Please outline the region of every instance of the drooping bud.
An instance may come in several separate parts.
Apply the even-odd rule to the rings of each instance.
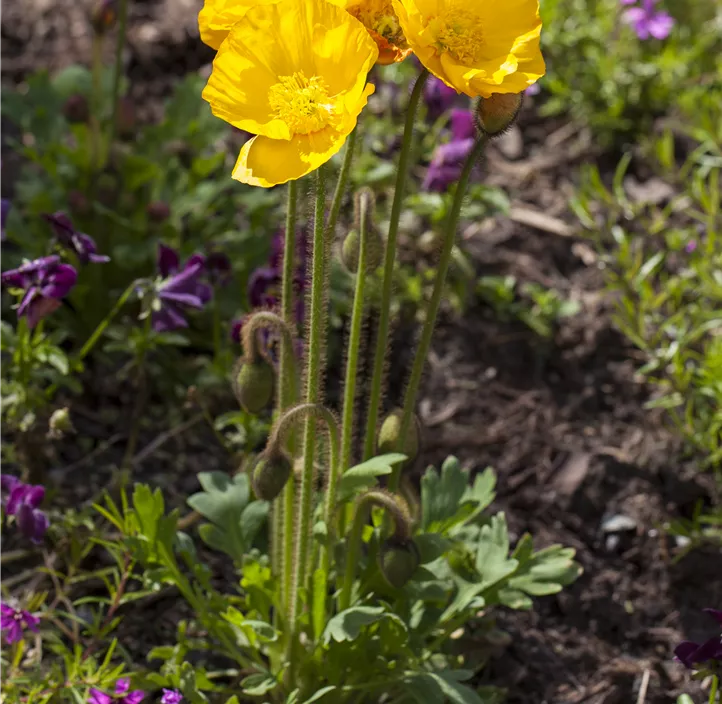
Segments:
[[[86,123],[91,115],[87,98],[81,94],[74,94],[69,96],[63,106],[62,112],[67,121],[72,124]]]
[[[170,216],[170,207],[165,201],[151,201],[146,208],[146,214],[151,221],[155,223],[161,223],[167,220]]]
[[[512,93],[500,94],[496,93],[487,98],[479,98],[475,105],[474,113],[477,129],[490,137],[500,135],[512,125],[519,113],[522,103],[523,95]]]
[[[288,457],[282,452],[267,451],[260,456],[252,471],[251,482],[255,493],[260,500],[272,501],[279,496],[291,476],[292,470],[292,464]]]
[[[420,444],[420,425],[415,415],[410,426],[408,433],[403,443],[400,436],[403,412],[399,408],[388,415],[381,425],[378,438],[378,452],[381,454],[394,453],[398,452],[404,454],[408,457],[407,462],[411,465],[418,455]]]
[[[90,23],[96,33],[102,35],[114,28],[117,19],[117,4],[116,0],[96,0],[90,14]]]
[[[378,557],[378,565],[383,576],[390,585],[398,589],[402,588],[412,577],[420,563],[420,555],[417,547],[412,539],[404,541],[391,537],[382,544]]]
[[[239,367],[234,371],[233,388],[234,392],[241,406],[249,413],[257,413],[264,409],[272,400],[274,383],[274,373],[270,364],[264,358],[260,358],[254,362],[242,361]]]

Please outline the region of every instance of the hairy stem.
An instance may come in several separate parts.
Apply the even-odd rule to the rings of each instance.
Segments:
[[[359,205],[359,254],[350,332],[349,337],[343,399],[341,457],[340,464],[341,472],[345,472],[351,464],[351,449],[353,437],[354,413],[359,356],[361,341],[362,324],[364,312],[364,299],[367,275],[366,271],[368,255],[368,226],[369,216],[367,199],[361,197]],[[345,535],[346,511],[342,511],[339,520],[339,536]]]
[[[327,231],[329,239],[333,239],[333,233],[335,229],[343,199],[353,158],[358,128],[357,126],[350,134],[347,140],[344,156],[333,197],[329,213],[327,225]]]
[[[400,434],[402,444],[410,429],[423,371],[427,358],[444,289],[453,249],[460,212],[472,169],[480,157],[487,142],[487,137],[483,136],[478,138],[463,167],[462,173],[456,188],[452,205],[445,228],[441,253],[437,267],[433,291],[428,305],[420,340],[415,355],[411,373],[405,392]],[[400,477],[401,465],[396,465],[389,481],[389,490],[394,491],[398,488]]]
[[[325,319],[326,279],[326,240],[324,224],[325,194],[325,171],[322,166],[316,173],[316,192],[312,266],[312,280],[310,302],[310,321],[307,342],[306,404],[317,404],[321,397],[321,378]],[[311,523],[316,435],[316,423],[312,416],[306,420],[303,441],[303,469],[301,479],[299,516],[296,528],[296,544],[289,615],[289,627],[292,632],[296,631],[301,594],[300,587],[305,584],[309,559],[309,537]]]
[[[287,484],[282,495],[274,503],[274,527],[275,533],[274,550],[275,570],[278,575],[282,570],[282,602],[285,606],[287,616],[290,606],[289,601],[292,579],[295,483],[292,479]],[[296,181],[289,181],[288,192],[282,281],[281,300],[281,314],[289,329],[295,329],[295,306],[293,286],[295,257],[298,186]],[[296,373],[293,357],[293,342],[283,338],[281,342],[281,360],[279,374],[278,417],[297,400]],[[293,446],[295,438],[291,438],[291,451],[296,450]]]
[[[373,455],[374,450],[376,430],[380,408],[385,363],[389,332],[391,299],[398,230],[407,177],[415,118],[420,98],[429,72],[425,68],[418,78],[412,92],[407,110],[392,207],[384,261],[382,294],[379,310],[379,318],[368,408],[364,448],[364,461]]]

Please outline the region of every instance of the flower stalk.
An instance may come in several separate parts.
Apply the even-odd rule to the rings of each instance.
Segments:
[[[432,293],[427,309],[420,340],[416,352],[408,384],[406,388],[399,436],[403,440],[408,434],[414,419],[414,411],[424,368],[426,363],[451,260],[461,208],[472,169],[480,157],[488,140],[487,135],[480,135],[466,160],[456,189],[443,236],[443,242]],[[401,467],[396,465],[389,480],[389,491],[395,491],[399,486]]]
[[[407,110],[390,220],[384,260],[382,293],[379,309],[379,317],[368,407],[364,447],[364,460],[369,459],[373,454],[383,386],[384,368],[388,343],[392,289],[398,230],[408,171],[414,125],[419,102],[429,73],[425,68],[418,77],[411,94]]]

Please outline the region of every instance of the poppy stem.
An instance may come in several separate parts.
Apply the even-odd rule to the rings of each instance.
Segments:
[[[347,355],[342,416],[342,433],[340,471],[344,472],[350,467],[353,435],[355,397],[363,318],[365,309],[364,300],[367,275],[368,247],[368,232],[370,216],[369,209],[370,204],[369,199],[361,197],[359,201],[359,254]],[[344,536],[348,512],[347,507],[343,507],[339,520],[339,536]]]
[[[407,436],[410,429],[421,380],[428,354],[451,260],[461,208],[466,192],[471,171],[483,152],[488,138],[485,134],[477,139],[473,149],[465,161],[461,175],[457,185],[445,228],[442,248],[437,268],[433,291],[426,310],[424,325],[416,352],[408,384],[405,392],[401,425],[399,436],[402,440]],[[389,480],[388,487],[390,491],[397,491],[400,479],[401,464],[395,466]]]
[[[307,335],[306,403],[315,405],[321,402],[323,345],[326,316],[325,306],[326,302],[327,239],[324,224],[324,214],[326,198],[326,170],[322,167],[316,171],[316,187],[310,303],[310,322]],[[292,588],[290,597],[289,624],[293,641],[295,637],[301,597],[301,587],[305,585],[309,567],[310,526],[313,507],[314,464],[316,444],[316,419],[308,416],[305,423],[303,442],[303,467],[301,479],[299,517],[296,528]]]
[[[128,8],[129,0],[120,0],[119,22],[116,43],[115,63],[114,67],[112,93],[112,109],[108,147],[109,153],[116,136],[120,88],[122,73],[122,55],[126,40],[127,28]]]
[[[290,597],[293,574],[293,560],[295,485],[293,476],[286,486],[282,495],[274,503],[274,532],[273,549],[274,573],[282,575],[282,603],[285,603],[287,614],[290,608]],[[289,329],[295,329],[295,305],[293,285],[295,257],[298,186],[296,181],[289,181],[288,189],[281,297],[281,314]],[[293,357],[293,341],[286,341],[283,336],[281,341],[278,392],[278,416],[297,401],[297,386],[295,376],[296,372]],[[295,434],[289,439],[291,452],[295,451]]]
[[[348,135],[344,156],[335,189],[329,213],[327,224],[328,237],[332,239],[340,211],[352,163],[357,136],[358,126]]]
[[[363,459],[369,459],[373,454],[381,400],[386,355],[388,344],[391,299],[398,230],[409,164],[415,118],[423,89],[429,74],[427,70],[423,69],[414,86],[407,109],[402,143],[398,167],[384,260],[382,295],[379,307],[379,317],[368,407]]]

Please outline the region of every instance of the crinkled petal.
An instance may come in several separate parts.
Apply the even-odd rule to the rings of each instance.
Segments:
[[[162,307],[159,311],[154,311],[152,315],[152,327],[155,332],[165,332],[188,327],[188,323],[181,313],[171,302]]]
[[[95,688],[91,688],[89,694],[88,704],[112,704],[112,697],[109,695]]]
[[[64,297],[68,294],[75,284],[77,280],[77,272],[73,266],[66,264],[59,264],[44,278],[40,292],[45,297],[59,299]]]

